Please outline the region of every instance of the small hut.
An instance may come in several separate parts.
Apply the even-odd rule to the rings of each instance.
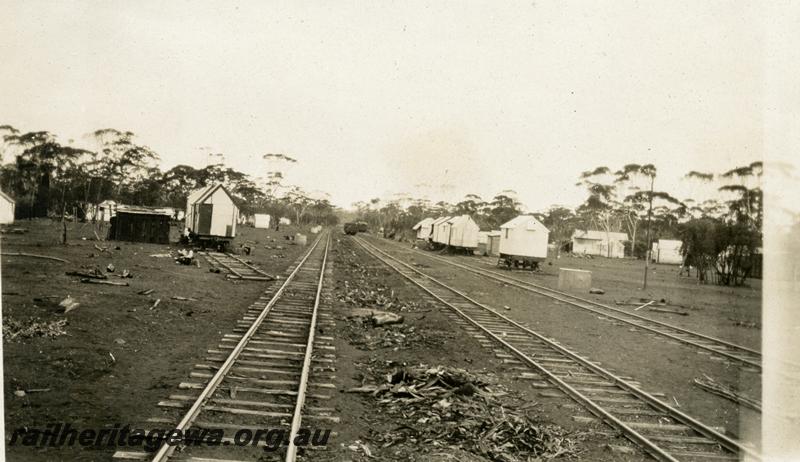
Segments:
[[[269,214],[258,214],[258,213],[254,215],[254,228],[261,228],[266,229],[270,227],[271,217]]]
[[[15,201],[11,197],[4,193],[5,192],[0,191],[0,224],[10,224],[14,222],[15,212]]]
[[[449,246],[468,249],[475,249],[478,245],[478,233],[481,229],[469,215],[461,215],[450,219],[441,227],[442,231],[446,236],[445,244]]]
[[[488,231],[487,235],[486,254],[490,256],[499,256],[500,252],[499,247],[500,245],[501,231],[499,230]]]
[[[199,236],[219,237],[233,239],[236,234],[236,225],[238,221],[238,209],[234,203],[232,197],[221,184],[216,184],[192,192],[187,199],[186,218],[186,227],[189,233]]]
[[[431,240],[436,243],[443,244],[447,244],[447,235],[444,231],[446,224],[452,217],[448,216],[444,216],[437,219],[432,222],[431,227],[432,231]]]
[[[659,239],[658,241],[652,243],[652,248],[651,259],[657,263],[670,264],[683,264],[683,256],[681,253],[682,241],[678,240]]]
[[[425,218],[412,227],[412,230],[416,231],[416,239],[425,240],[429,239],[431,235],[432,231],[431,225],[435,220],[431,218]]]
[[[169,244],[170,222],[170,216],[162,211],[144,208],[121,208],[116,210],[115,215],[111,217],[110,224],[109,238],[113,240],[162,244]]]
[[[541,222],[531,215],[521,215],[501,225],[499,248],[500,256],[508,265],[521,263],[523,267],[530,265],[534,268],[540,262],[545,260],[547,256],[549,231]]]
[[[572,236],[572,252],[574,253],[607,257],[612,258],[624,258],[624,242],[628,240],[627,234],[618,232],[609,232],[597,230],[575,230]]]

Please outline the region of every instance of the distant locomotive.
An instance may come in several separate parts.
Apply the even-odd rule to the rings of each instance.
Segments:
[[[359,222],[350,222],[344,224],[344,232],[349,235],[354,235],[360,232],[368,232],[368,223],[361,221]]]

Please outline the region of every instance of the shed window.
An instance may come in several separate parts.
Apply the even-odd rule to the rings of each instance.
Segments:
[[[508,228],[505,228],[505,236],[506,240],[508,238],[509,230]]]

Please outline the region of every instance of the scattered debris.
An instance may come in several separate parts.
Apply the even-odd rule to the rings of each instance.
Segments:
[[[76,301],[69,295],[62,300],[58,305],[63,308],[63,313],[65,314],[74,309],[78,307],[80,303]]]
[[[756,321],[738,320],[731,318],[728,320],[732,321],[734,326],[757,329],[761,329],[761,325],[760,323]]]
[[[161,300],[160,298],[158,299],[156,299],[152,306],[148,309],[152,310],[154,309],[160,304]]]
[[[116,275],[121,278],[131,278],[133,277],[127,269],[124,269],[121,274]]]
[[[23,322],[12,319],[4,318],[2,327],[3,339],[9,341],[18,338],[51,337],[57,337],[66,334],[65,326],[68,324],[66,319],[61,319],[48,322],[41,321],[37,318],[32,319],[26,326]]]
[[[185,265],[189,265],[193,264],[194,254],[193,250],[188,250],[182,249],[178,251],[178,256],[174,258],[177,263]]]
[[[116,343],[120,345],[123,345],[127,343],[124,339],[120,338],[117,338],[113,341]]]
[[[694,379],[694,384],[704,390],[755,410],[761,412],[761,401],[747,396],[739,392],[735,389],[733,387],[722,384],[704,374],[704,378],[698,379]]]
[[[108,247],[101,247],[96,244],[94,244],[94,247],[95,249],[100,251],[101,252],[105,252],[109,250]]]
[[[148,295],[154,292],[156,290],[154,289],[148,289],[137,292],[140,295]]]
[[[404,317],[393,313],[385,312],[381,313],[373,313],[370,319],[373,326],[379,326],[403,323]]]
[[[648,308],[648,311],[664,313],[676,314],[684,316],[688,316],[690,314],[687,312],[683,311],[651,307],[653,308]]]
[[[20,252],[5,252],[0,254],[0,256],[19,256],[26,257],[43,259],[56,261],[64,263],[69,263],[69,261],[61,258],[43,255],[39,255]]]
[[[150,257],[157,258],[171,258],[174,256],[170,253],[162,253],[160,254],[151,254]]]
[[[599,295],[605,294],[605,291],[603,289],[597,288],[591,288],[589,291],[590,294],[601,294]]]
[[[64,274],[71,276],[76,276],[86,278],[103,279],[107,279],[107,276],[95,268],[89,271],[68,271]]]
[[[388,414],[403,420],[409,424],[376,435],[372,443],[384,447],[404,445],[416,449],[419,445],[445,447],[455,446],[494,461],[548,460],[558,456],[575,454],[575,442],[558,426],[539,424],[523,405],[514,409],[498,399],[507,394],[499,385],[492,385],[497,379],[453,367],[420,365],[413,367],[398,367],[394,362],[384,363],[373,361],[369,368],[374,375],[375,382],[346,390],[352,393],[362,393],[372,397]]]
[[[111,273],[113,273],[115,270],[116,269],[113,263],[109,263],[106,268],[107,271]]]
[[[209,270],[209,272],[213,273],[217,273],[217,274],[221,273],[221,271],[219,267],[210,267]]]
[[[197,299],[189,297],[175,296],[170,297],[174,300],[183,301],[198,301]]]
[[[26,396],[26,392],[23,390],[16,390],[14,393],[15,396],[20,397],[24,397]]]
[[[83,283],[100,284],[118,286],[129,286],[129,283],[125,282],[117,282],[105,280],[99,280],[87,278],[83,278],[79,281]]]

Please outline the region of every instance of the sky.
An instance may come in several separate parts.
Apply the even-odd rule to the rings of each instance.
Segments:
[[[202,167],[208,162],[207,149],[224,153],[227,165],[257,177],[269,170],[261,155],[281,152],[299,160],[286,173],[287,182],[330,194],[333,203],[346,207],[356,201],[401,194],[455,202],[471,192],[488,200],[501,190],[514,190],[529,210],[541,210],[553,204],[578,205],[587,194],[575,184],[581,172],[603,164],[615,169],[630,162],[655,164],[660,171],[656,187],[684,199],[694,193],[682,176],[690,170],[721,172],[763,158],[764,9],[755,1],[535,1],[519,2],[365,2],[345,1],[291,2],[4,1],[0,18],[0,122],[24,131],[47,130],[80,145],[86,132],[108,127],[130,131],[161,155],[163,169],[182,163]]]

